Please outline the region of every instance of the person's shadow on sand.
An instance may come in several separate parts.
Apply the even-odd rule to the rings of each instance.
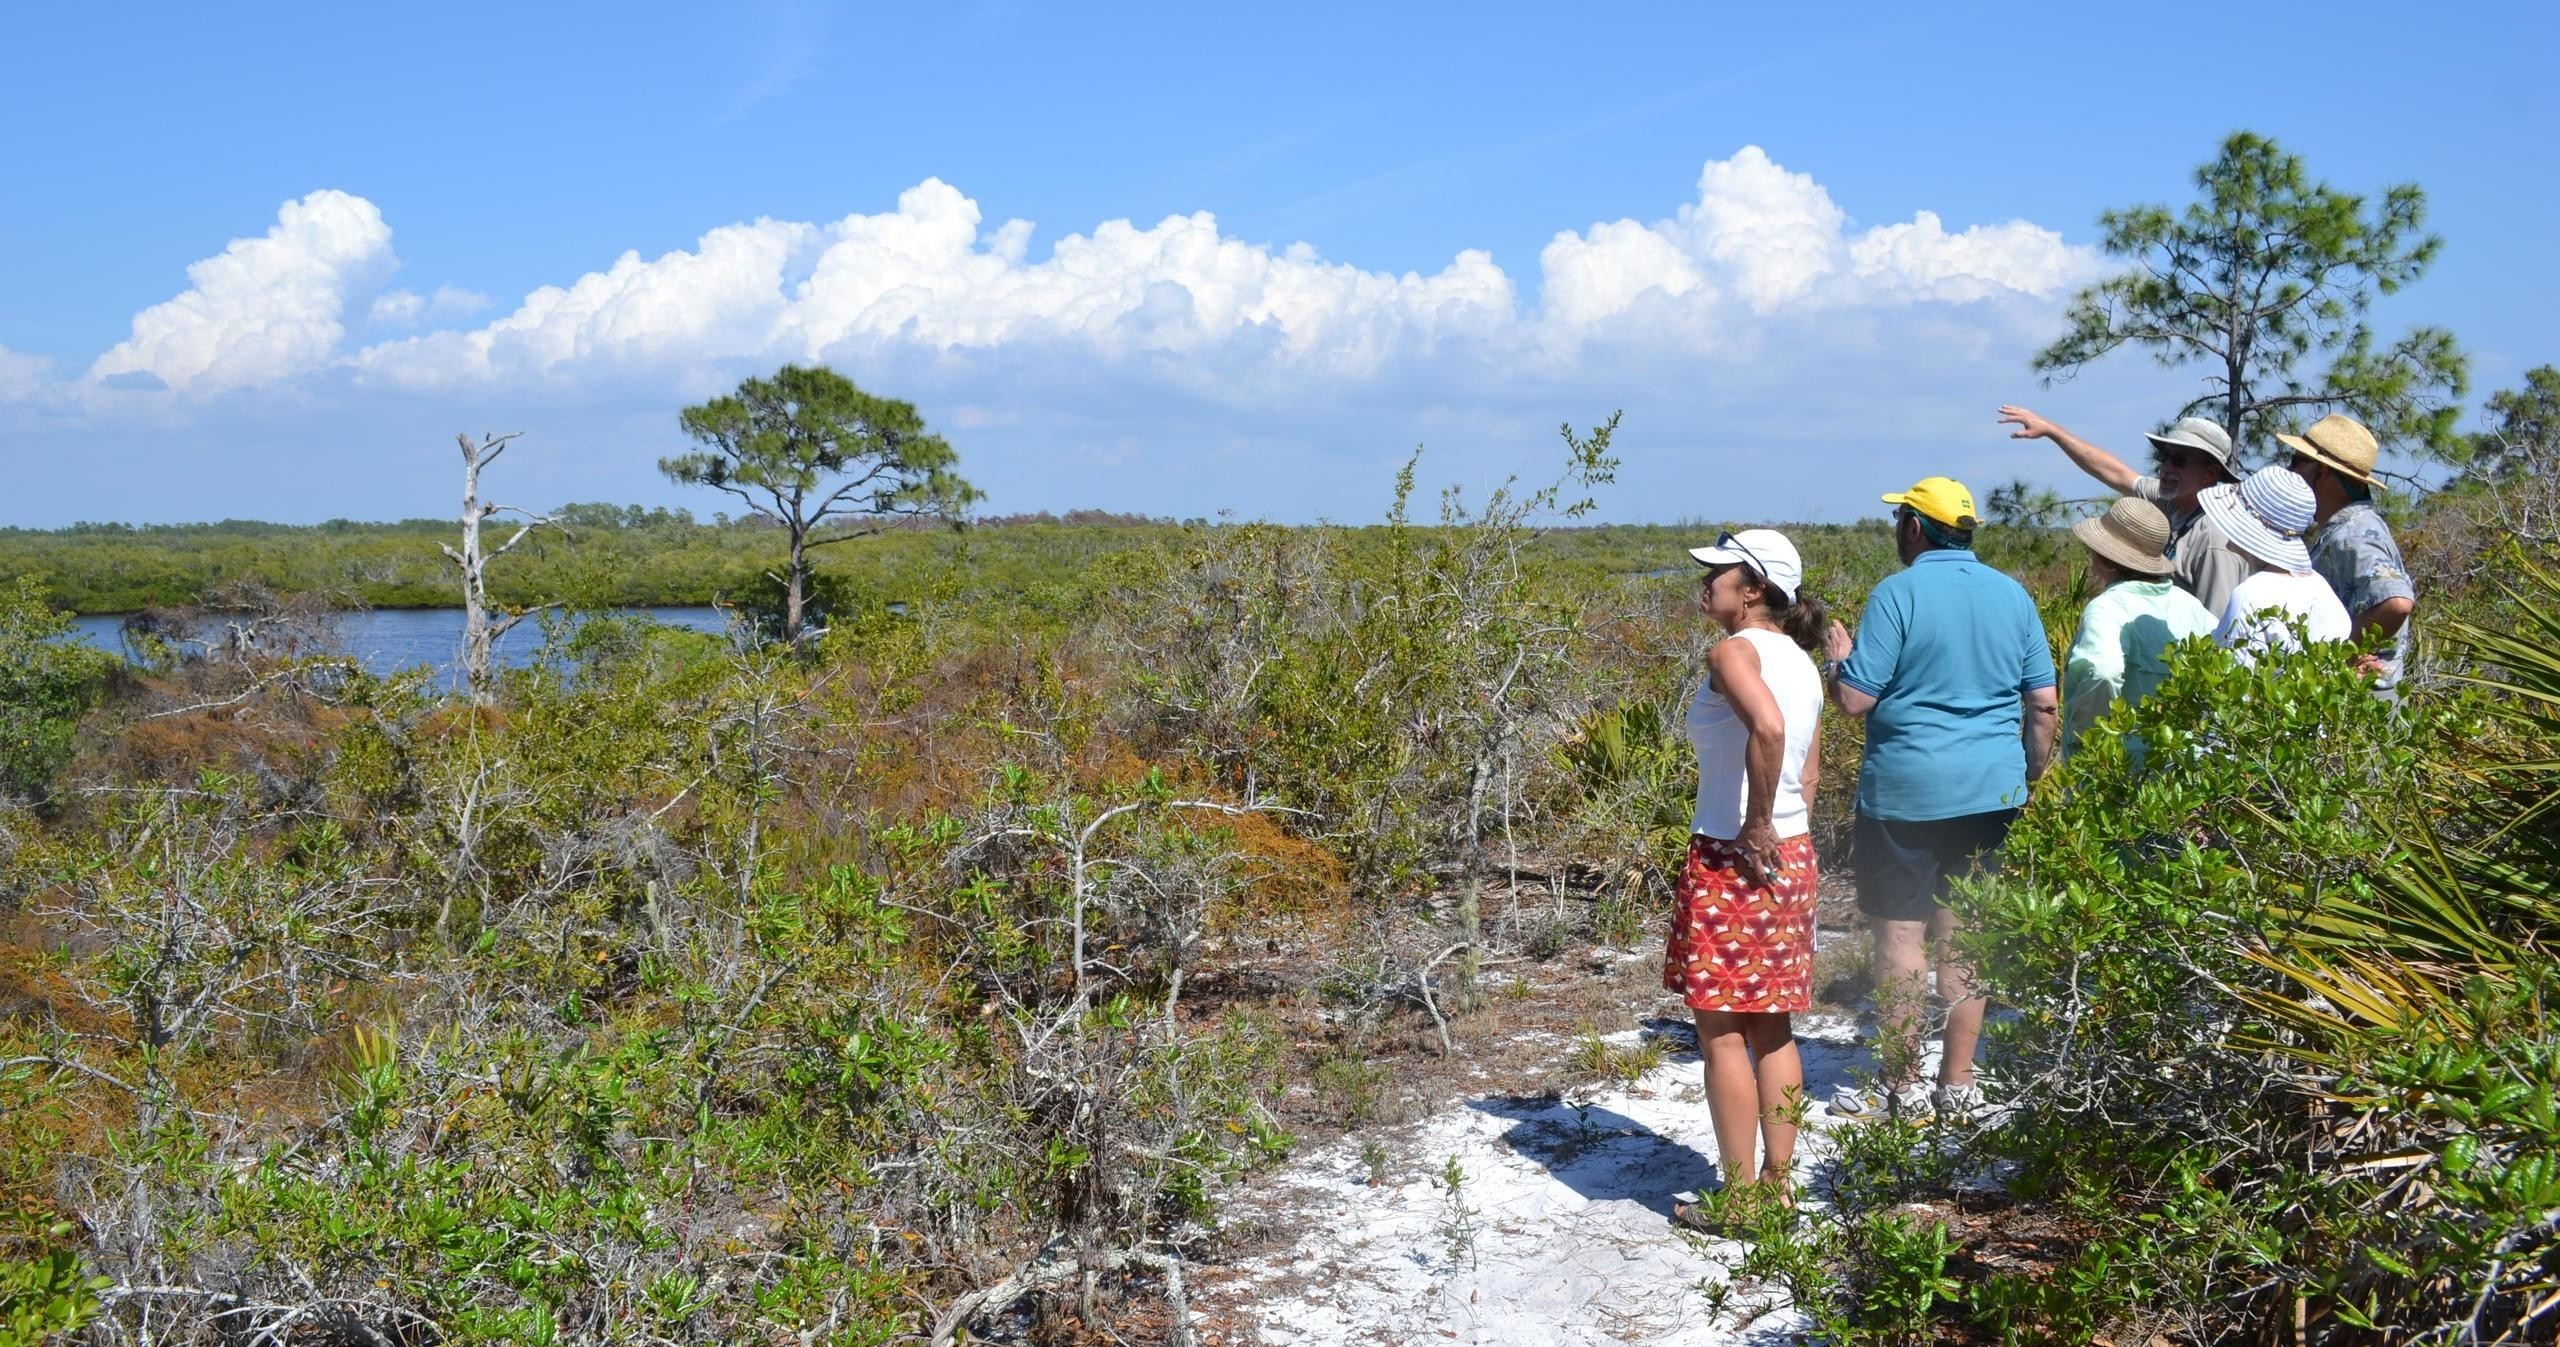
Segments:
[[[1693,1147],[1660,1135],[1648,1126],[1602,1106],[1577,1104],[1552,1095],[1483,1097],[1468,1106],[1515,1123],[1502,1138],[1517,1153],[1544,1166],[1557,1180],[1588,1201],[1631,1201],[1669,1220],[1674,1193],[1711,1188],[1719,1182],[1716,1162]],[[1804,1092],[1809,1104],[1824,1101],[1853,1080],[1853,1071],[1873,1069],[1873,1052],[1865,1045],[1799,1038],[1797,1045],[1805,1076]],[[1666,1063],[1696,1071],[1699,1061],[1693,1025],[1677,1018],[1653,1017],[1640,1026],[1647,1036],[1666,1042],[1672,1049]],[[1702,1133],[1710,1126],[1701,1102],[1699,1122]]]
[[[1468,1101],[1471,1108],[1514,1122],[1502,1139],[1514,1152],[1543,1166],[1555,1179],[1589,1202],[1630,1201],[1669,1220],[1674,1193],[1710,1186],[1715,1165],[1688,1145],[1663,1137],[1650,1128],[1615,1111],[1594,1105],[1580,1107],[1553,1096],[1489,1096]]]

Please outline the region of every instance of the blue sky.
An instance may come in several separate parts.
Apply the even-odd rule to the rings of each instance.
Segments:
[[[2414,23],[2405,7],[2124,7],[1418,6],[786,5],[18,7],[0,12],[6,83],[0,283],[0,524],[446,514],[456,430],[526,430],[496,492],[532,507],[595,499],[721,507],[658,476],[680,407],[789,360],[824,359],[874,390],[912,399],[954,442],[993,512],[1093,507],[1186,515],[1374,519],[1403,456],[1423,444],[1427,479],[1472,487],[1553,470],[1555,425],[1627,410],[1610,519],[1839,519],[1873,512],[1875,493],[1931,472],[2073,484],[2047,447],[2012,445],[1990,426],[1993,405],[2021,399],[2108,443],[2133,444],[2193,383],[2125,356],[2048,391],[2024,367],[2076,287],[2099,273],[2094,218],[2108,206],[2185,199],[2189,173],[2236,127],[2272,134],[2343,189],[2419,181],[2448,247],[2432,274],[2381,308],[2383,325],[2446,324],[2474,355],[2475,397],[2554,359],[2551,127],[2560,20],[2526,7],[2448,7]]]

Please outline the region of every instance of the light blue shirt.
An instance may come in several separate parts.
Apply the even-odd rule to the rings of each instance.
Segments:
[[[2033,600],[2018,582],[1979,561],[1969,549],[1937,549],[1925,553],[1874,588],[1859,621],[1853,651],[1838,673],[1841,682],[1877,699],[1868,717],[1857,797],[1858,813],[1881,819],[1927,821],[2020,807],[2026,803],[2025,755],[2021,732],[2023,694],[2056,684],[2054,660]]]
[[[2084,732],[2118,700],[2134,704],[2154,691],[2167,676],[2167,650],[2178,641],[2213,635],[2218,618],[2184,590],[2165,580],[2126,580],[2111,585],[2088,603],[2066,662],[2059,751],[2068,756]]]

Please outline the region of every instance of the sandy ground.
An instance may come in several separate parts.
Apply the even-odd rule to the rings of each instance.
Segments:
[[[1619,1044],[1660,1033],[1678,1049],[1633,1086],[1576,1092],[1563,1100],[1481,1092],[1406,1128],[1354,1134],[1300,1156],[1230,1197],[1221,1224],[1272,1231],[1257,1251],[1204,1270],[1196,1302],[1209,1340],[1278,1345],[1455,1343],[1493,1347],[1644,1342],[1676,1347],[1788,1343],[1805,1325],[1776,1288],[1736,1286],[1720,1321],[1702,1290],[1724,1280],[1736,1246],[1688,1233],[1669,1222],[1673,1194],[1716,1184],[1713,1133],[1700,1086],[1700,1067],[1686,1023],[1659,1018],[1615,1035]],[[1796,1159],[1800,1184],[1826,1157],[1831,1092],[1873,1061],[1850,1016],[1816,1014],[1796,1023],[1813,1110]],[[1453,1192],[1442,1179],[1452,1161],[1463,1177]]]

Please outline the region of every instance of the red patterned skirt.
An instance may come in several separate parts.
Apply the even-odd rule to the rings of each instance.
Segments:
[[[1735,843],[1694,835],[1678,881],[1662,981],[1665,990],[1679,992],[1692,1010],[1756,1013],[1800,1012],[1810,1009],[1817,887],[1816,859],[1809,835],[1782,840],[1779,871],[1772,887],[1756,887],[1743,877],[1743,854]]]

